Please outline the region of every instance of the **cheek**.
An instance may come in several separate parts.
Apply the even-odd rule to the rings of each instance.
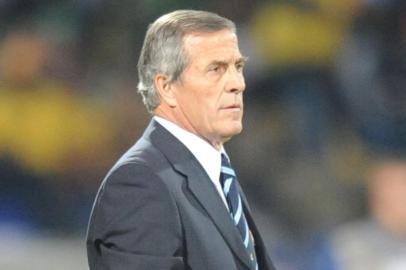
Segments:
[[[218,117],[219,109],[218,111],[219,103],[219,99],[218,95],[214,95],[209,92],[211,91],[208,91],[201,96],[200,101],[198,105],[201,106],[202,110],[206,116],[207,117],[212,119],[210,120],[214,120]]]
[[[216,123],[218,117],[217,114],[216,105],[215,101],[205,94],[206,95],[196,94],[189,96],[189,98],[183,101],[188,103],[186,105],[190,115],[195,123],[200,126],[206,126],[206,128],[212,126]]]
[[[178,103],[182,109],[188,113],[189,113],[197,111],[201,108],[202,104],[201,100],[200,100],[198,95],[192,91],[188,89],[184,89],[184,92],[177,96]]]
[[[217,85],[210,84],[207,80],[203,81],[196,79],[193,83],[189,82],[185,88],[186,94],[180,97],[182,99],[183,107],[187,107],[188,111],[193,112],[193,117],[196,119],[200,119],[205,122],[203,125],[210,126],[217,122],[219,118],[219,105],[221,104],[222,96],[222,92],[218,89]]]

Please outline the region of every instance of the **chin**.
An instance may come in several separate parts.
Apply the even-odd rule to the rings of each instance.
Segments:
[[[230,124],[232,125],[225,127],[227,128],[223,133],[224,136],[222,137],[230,138],[241,133],[243,128],[241,123],[237,123],[239,124]]]

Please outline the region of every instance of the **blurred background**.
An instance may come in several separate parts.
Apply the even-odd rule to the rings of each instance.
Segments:
[[[180,8],[210,10],[233,20],[237,23],[241,52],[250,57],[245,72],[247,87],[245,94],[246,107],[243,133],[229,142],[226,146],[250,202],[275,264],[279,270],[399,270],[406,268],[406,1],[394,0],[231,0],[222,2],[210,0],[126,0],[118,1],[96,0],[0,0],[0,269],[87,269],[85,238],[87,222],[99,184],[108,170],[126,149],[137,140],[150,119],[136,90],[137,79],[136,64],[147,26],[161,14]]]

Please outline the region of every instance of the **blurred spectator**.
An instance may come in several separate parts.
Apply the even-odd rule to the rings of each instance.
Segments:
[[[46,227],[52,229],[64,224],[74,223],[84,224],[91,204],[87,194],[82,191],[88,184],[80,182],[90,179],[78,179],[68,176],[89,175],[86,171],[97,172],[111,154],[114,130],[108,119],[102,115],[95,103],[87,100],[65,84],[47,77],[43,70],[47,63],[51,44],[33,32],[22,30],[18,31],[14,30],[5,37],[0,46],[0,160],[6,164],[16,164],[13,166],[7,165],[8,173],[3,172],[1,199],[7,198],[14,205],[4,204],[0,207],[6,207],[8,212],[27,213],[33,218],[34,223],[38,222]],[[57,214],[66,210],[81,216],[82,223],[72,216]],[[90,202],[83,206],[77,203],[84,200]]]
[[[335,270],[362,270],[366,269],[375,270],[397,270],[406,269],[406,159],[391,158],[379,160],[372,165],[367,178],[368,195],[369,209],[370,207],[369,217],[342,225],[335,229],[327,239],[327,242],[322,242],[316,250],[312,252],[311,265],[306,269]]]
[[[297,234],[295,238],[326,228],[360,213],[360,207],[353,207],[353,202],[360,199],[353,195],[358,192],[356,184],[357,176],[356,171],[353,167],[362,167],[364,146],[347,124],[347,115],[339,94],[340,90],[335,77],[334,63],[349,28],[360,7],[358,0],[297,0],[262,2],[255,10],[250,21],[250,27],[255,44],[254,48],[262,63],[261,70],[256,68],[256,59],[248,64],[253,72],[262,72],[261,76],[256,75],[255,79],[247,83],[247,99],[246,122],[252,121],[249,130],[256,130],[256,134],[246,137],[242,136],[236,139],[236,151],[247,152],[259,151],[263,161],[260,165],[256,160],[244,160],[241,164],[250,164],[241,179],[265,179],[261,184],[246,183],[252,189],[256,199],[260,200],[269,214],[277,215],[288,229]],[[258,146],[250,144],[253,137]]]
[[[337,72],[340,79],[341,91],[346,107],[356,128],[366,143],[377,151],[390,151],[402,149],[406,150],[406,116],[405,112],[406,96],[405,90],[406,86],[406,5],[405,1],[389,1],[378,0],[374,1],[366,1],[364,8],[359,13],[340,53],[337,63]]]
[[[268,101],[275,102],[276,97],[278,103],[283,105],[292,138],[295,144],[296,154],[312,155],[319,154],[327,138],[327,133],[333,127],[329,125],[340,120],[340,105],[337,97],[337,87],[333,74],[333,64],[346,32],[351,23],[358,6],[358,1],[354,0],[341,1],[337,0],[324,1],[316,0],[303,0],[301,1],[284,1],[266,2],[258,7],[251,20],[252,37],[256,44],[257,50],[268,69],[263,71],[262,80],[251,85],[251,94],[263,97]]]
[[[269,65],[275,70],[297,67],[329,66],[333,63],[336,53],[339,48],[346,29],[349,26],[357,6],[357,0],[348,0],[344,1],[334,0],[327,1],[315,0],[303,0],[301,1],[280,1],[266,2],[258,7],[252,18],[252,29],[253,37],[257,44],[257,47]]]

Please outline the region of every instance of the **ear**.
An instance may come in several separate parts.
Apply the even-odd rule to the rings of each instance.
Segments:
[[[162,102],[164,102],[170,106],[171,107],[176,107],[177,103],[176,98],[173,91],[173,86],[169,79],[167,75],[161,74],[159,74],[155,76],[154,83]]]

